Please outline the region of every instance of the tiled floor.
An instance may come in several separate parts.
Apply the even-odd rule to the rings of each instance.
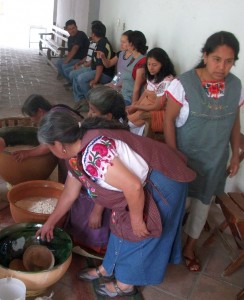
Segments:
[[[203,232],[199,242],[197,252],[202,262],[202,271],[198,273],[189,273],[183,264],[175,266],[170,265],[167,271],[166,277],[163,283],[157,286],[150,286],[142,289],[144,299],[149,300],[169,299],[214,300],[234,300],[239,291],[244,287],[244,265],[231,275],[226,277],[222,275],[224,269],[231,261],[228,251],[218,239],[210,247],[202,247],[203,242],[208,236],[209,232]],[[38,54],[37,50],[22,50],[18,49],[0,48],[0,118],[15,116],[21,116],[20,108],[27,96],[33,93],[38,93],[43,95],[54,104],[61,103],[73,105],[72,94],[70,91],[66,91],[62,86],[62,82],[56,80],[56,74],[54,70],[46,64],[45,60]],[[80,257],[76,255],[66,275],[60,283],[56,284],[54,288],[58,289],[60,293],[54,295],[54,300],[76,300],[83,299],[90,300],[85,296],[76,291],[77,285],[74,275],[79,265]],[[5,183],[1,182],[0,205],[0,229],[12,223],[11,217],[6,199],[6,192]],[[220,209],[215,204],[211,210],[209,222],[212,227],[223,219]],[[228,231],[226,235],[231,243],[236,248]]]

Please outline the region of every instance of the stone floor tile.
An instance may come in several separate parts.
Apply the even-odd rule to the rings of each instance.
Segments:
[[[236,285],[240,287],[244,287],[244,264],[243,264],[234,272],[231,275],[227,276],[223,276],[223,273],[226,267],[232,262],[230,253],[227,250],[224,246],[222,242],[217,238],[215,242],[210,246],[208,250],[209,254],[209,260],[204,272],[207,276],[211,276],[211,277],[224,282]],[[237,248],[236,244],[235,244],[232,236],[228,234],[228,236],[226,233],[226,238],[229,243],[234,250],[235,250],[237,254],[239,250]]]
[[[195,285],[199,276],[200,276],[200,273],[197,273],[189,272],[183,263],[182,264],[176,265],[169,265],[163,283],[157,286],[157,290],[161,290],[164,293],[166,293],[175,297],[182,299],[187,299]]]
[[[241,289],[238,287],[230,284],[226,284],[223,282],[218,280],[211,277],[206,276],[202,275],[199,279],[198,283],[194,290],[190,299],[193,300],[235,300],[238,293]]]

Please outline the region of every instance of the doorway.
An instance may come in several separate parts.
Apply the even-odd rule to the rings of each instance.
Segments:
[[[54,0],[0,0],[0,46],[8,47],[21,48],[37,48],[38,46],[39,32],[45,32],[45,30],[49,31],[53,23],[54,5]]]

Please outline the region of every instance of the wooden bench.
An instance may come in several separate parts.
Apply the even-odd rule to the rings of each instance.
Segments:
[[[226,276],[230,275],[240,267],[244,262],[244,193],[225,193],[216,197],[216,203],[220,204],[223,213],[226,220],[215,228],[211,236],[204,242],[204,246],[211,244],[215,239],[216,236],[220,237],[225,247],[228,251],[232,261],[225,269],[223,275]],[[231,231],[233,237],[236,243],[238,250],[234,249],[231,246],[224,235],[224,231],[228,226]]]
[[[221,207],[225,220],[220,224],[213,229],[212,233],[209,237],[204,243],[203,246],[207,246],[211,244],[215,239],[217,235],[222,241],[229,254],[232,261],[225,269],[223,273],[224,277],[230,275],[240,267],[244,262],[244,193],[224,193],[221,195],[216,196],[216,201]],[[237,251],[228,243],[224,234],[225,229],[229,227],[233,237],[236,243],[238,250]],[[243,147],[244,141],[244,135],[241,134],[241,151],[239,154],[239,158],[240,164],[244,159],[244,151]]]
[[[237,295],[237,300],[243,300],[244,298],[244,287]]]
[[[67,50],[68,50],[67,45],[69,34],[67,31],[54,25],[52,27],[52,32],[46,33],[39,33],[40,37],[39,44],[39,55],[43,55],[47,58],[48,62],[52,67],[56,69],[56,65],[52,62],[52,58],[60,58],[64,57]]]

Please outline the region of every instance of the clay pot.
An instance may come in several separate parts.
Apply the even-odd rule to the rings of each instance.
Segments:
[[[11,153],[5,151],[0,154],[0,176],[6,181],[13,185],[17,184],[21,182],[32,180],[45,180],[50,176],[54,169],[57,165],[58,160],[54,155],[50,153],[42,156],[36,157],[31,157],[26,159],[22,162],[17,162]],[[29,118],[9,117],[11,118],[0,119],[0,137],[4,139],[6,146],[16,146],[21,145],[36,146],[39,144],[37,138],[37,128],[34,126]]]
[[[22,182],[32,180],[42,180],[46,179],[50,176],[57,164],[57,158],[53,154],[49,153],[45,155],[36,157],[30,157],[21,162],[17,162],[15,158],[13,157],[11,153],[7,152],[2,152],[0,155],[0,175],[5,181],[10,183],[11,185],[15,185]]]
[[[34,197],[55,198],[59,199],[60,196],[64,188],[63,184],[57,182],[42,180],[37,180],[35,181],[29,181],[18,184],[12,187],[12,189],[8,192],[7,197],[10,203],[10,207],[11,213],[13,218],[16,223],[26,222],[30,222],[43,223],[46,221],[50,214],[46,214],[31,212],[26,209],[16,206],[16,202],[24,199]]]

